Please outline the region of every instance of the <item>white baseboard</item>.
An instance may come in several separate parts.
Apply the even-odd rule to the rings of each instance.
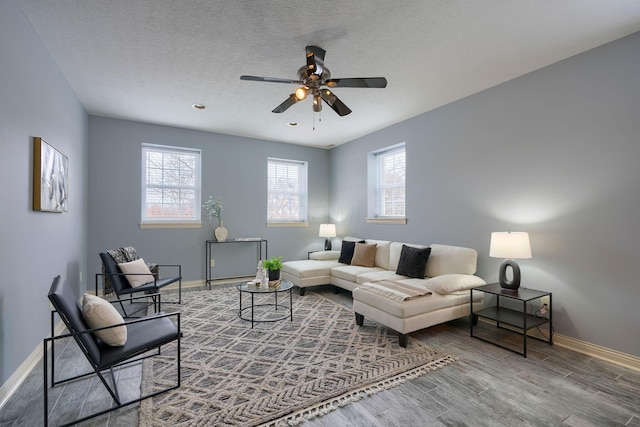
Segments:
[[[637,371],[640,371],[640,358],[638,357],[607,348],[559,334],[554,333],[553,340],[554,344],[567,349],[599,359]]]
[[[4,384],[0,388],[0,409],[1,409],[22,383],[37,364],[42,362],[44,352],[42,343],[41,342]],[[65,329],[65,324],[61,321],[54,327],[54,334],[57,335],[62,334]]]

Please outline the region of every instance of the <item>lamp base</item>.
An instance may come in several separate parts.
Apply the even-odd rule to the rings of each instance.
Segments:
[[[499,282],[501,286],[504,290],[515,291],[519,288],[521,280],[521,275],[519,266],[515,260],[511,259],[507,259],[501,264],[499,272]],[[513,277],[510,281],[507,277],[507,267],[511,267]]]
[[[332,248],[332,243],[330,239],[328,237],[326,240],[325,238],[325,243],[324,250],[326,251],[330,251]]]

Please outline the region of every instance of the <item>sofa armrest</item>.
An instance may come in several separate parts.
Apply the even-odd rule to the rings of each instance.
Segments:
[[[483,279],[477,276],[468,274],[444,274],[432,278],[428,278],[425,282],[426,287],[442,295],[449,294],[455,292],[469,289],[477,286],[481,286],[487,283]]]
[[[311,252],[309,255],[309,259],[314,260],[338,260],[340,256],[341,251],[319,251],[315,252]]]

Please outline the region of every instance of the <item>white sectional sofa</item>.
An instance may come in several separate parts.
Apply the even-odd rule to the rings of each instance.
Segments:
[[[308,260],[291,261],[285,262],[281,270],[281,276],[300,288],[300,294],[304,295],[306,287],[329,284],[351,291],[353,295],[353,307],[358,325],[364,325],[364,318],[380,323],[398,332],[400,345],[406,347],[408,333],[451,320],[470,315],[470,288],[485,284],[484,280],[474,275],[476,271],[477,253],[474,249],[449,245],[435,244],[428,246],[397,242],[347,237],[341,251],[324,251],[311,253]],[[424,257],[425,250],[429,254],[423,270],[408,272],[412,277],[406,275],[408,262],[417,263],[408,256]],[[351,263],[347,263],[348,246],[355,246],[355,253]],[[482,307],[482,295],[473,300],[474,312]],[[368,254],[364,258],[360,256],[366,250]],[[409,295],[415,293],[424,295]]]

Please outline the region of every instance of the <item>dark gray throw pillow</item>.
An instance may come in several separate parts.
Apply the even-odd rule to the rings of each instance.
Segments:
[[[432,248],[417,248],[403,245],[400,256],[396,273],[397,274],[414,278],[424,278],[425,276],[426,264]]]
[[[338,262],[345,264],[350,264],[354,254],[355,246],[357,242],[353,241],[346,241],[342,241],[341,253]],[[364,243],[365,241],[363,240],[357,243]]]

